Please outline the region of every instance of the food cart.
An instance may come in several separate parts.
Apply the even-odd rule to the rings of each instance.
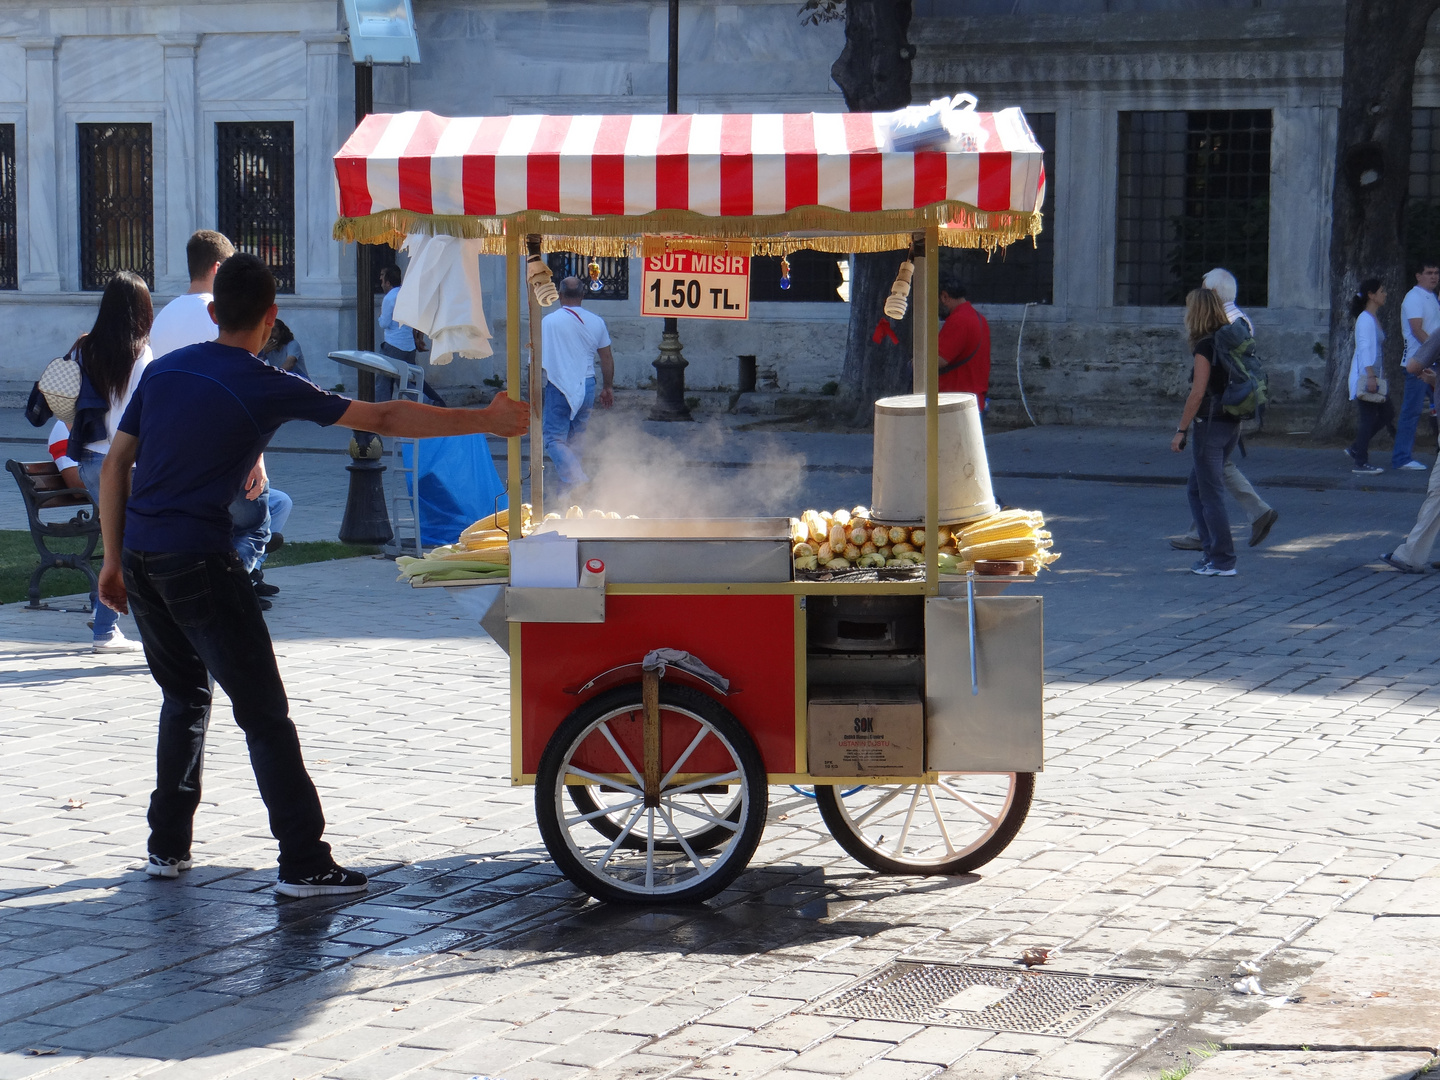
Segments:
[[[761,838],[772,785],[812,786],[825,824],[848,853],[877,872],[960,874],[991,860],[1014,838],[1027,813],[1041,756],[1041,600],[998,593],[1030,577],[987,579],[940,574],[942,400],[938,392],[938,254],[942,246],[997,248],[1038,233],[1045,183],[1040,150],[1018,110],[982,114],[969,108],[943,112],[943,145],[898,151],[894,114],[442,117],[416,112],[366,117],[336,157],[340,240],[396,244],[415,231],[461,235],[506,258],[507,388],[521,386],[520,308],[529,303],[533,464],[538,467],[542,379],[538,324],[550,277],[540,258],[551,250],[601,256],[787,254],[802,247],[845,254],[906,249],[914,264],[916,466],[916,541],[925,558],[911,573],[797,574],[787,519],[562,519],[541,558],[605,563],[603,586],[520,587],[518,570],[487,622],[510,655],[511,782],[536,785],[536,817],[548,850],[568,879],[598,899],[635,903],[698,901],[722,891],[745,867]],[[943,465],[990,489],[979,436],[977,456]],[[522,492],[520,439],[508,442],[508,491]],[[510,551],[530,551],[519,513],[509,513]],[[546,511],[540,469],[532,468],[531,501],[537,525]]]

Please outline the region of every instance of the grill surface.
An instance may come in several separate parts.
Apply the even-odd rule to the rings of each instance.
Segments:
[[[1144,979],[1090,976],[971,965],[895,962],[807,1011],[825,1015],[1037,1034],[1068,1035],[1085,1026],[1121,999],[1149,985]]]

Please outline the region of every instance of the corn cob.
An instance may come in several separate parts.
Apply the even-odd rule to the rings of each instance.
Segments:
[[[965,561],[1019,559],[1033,555],[1049,546],[1051,541],[1038,539],[1033,536],[994,541],[975,545],[967,545],[961,548],[960,555]]]
[[[1014,509],[994,514],[966,525],[956,530],[956,534],[963,543],[970,543],[972,537],[980,533],[998,529],[1018,523],[1023,523],[1028,528],[1043,527],[1043,515],[1037,512]]]

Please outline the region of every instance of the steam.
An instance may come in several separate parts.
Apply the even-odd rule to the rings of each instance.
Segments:
[[[669,425],[664,437],[644,430],[635,413],[597,413],[581,444],[581,457],[591,483],[562,497],[581,506],[648,518],[790,516],[798,513],[806,463],[805,456],[766,433],[737,433],[714,421]],[[547,496],[546,511],[565,511]]]

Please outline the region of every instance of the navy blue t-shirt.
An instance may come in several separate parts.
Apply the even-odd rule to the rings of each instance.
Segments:
[[[148,366],[117,428],[139,439],[138,455],[126,517],[124,547],[143,552],[227,552],[232,546],[231,503],[241,492],[244,481],[279,426],[288,420],[309,420],[326,427],[335,423],[348,408],[349,400],[321,390],[303,378],[271,367],[243,348],[207,342],[171,352]]]

